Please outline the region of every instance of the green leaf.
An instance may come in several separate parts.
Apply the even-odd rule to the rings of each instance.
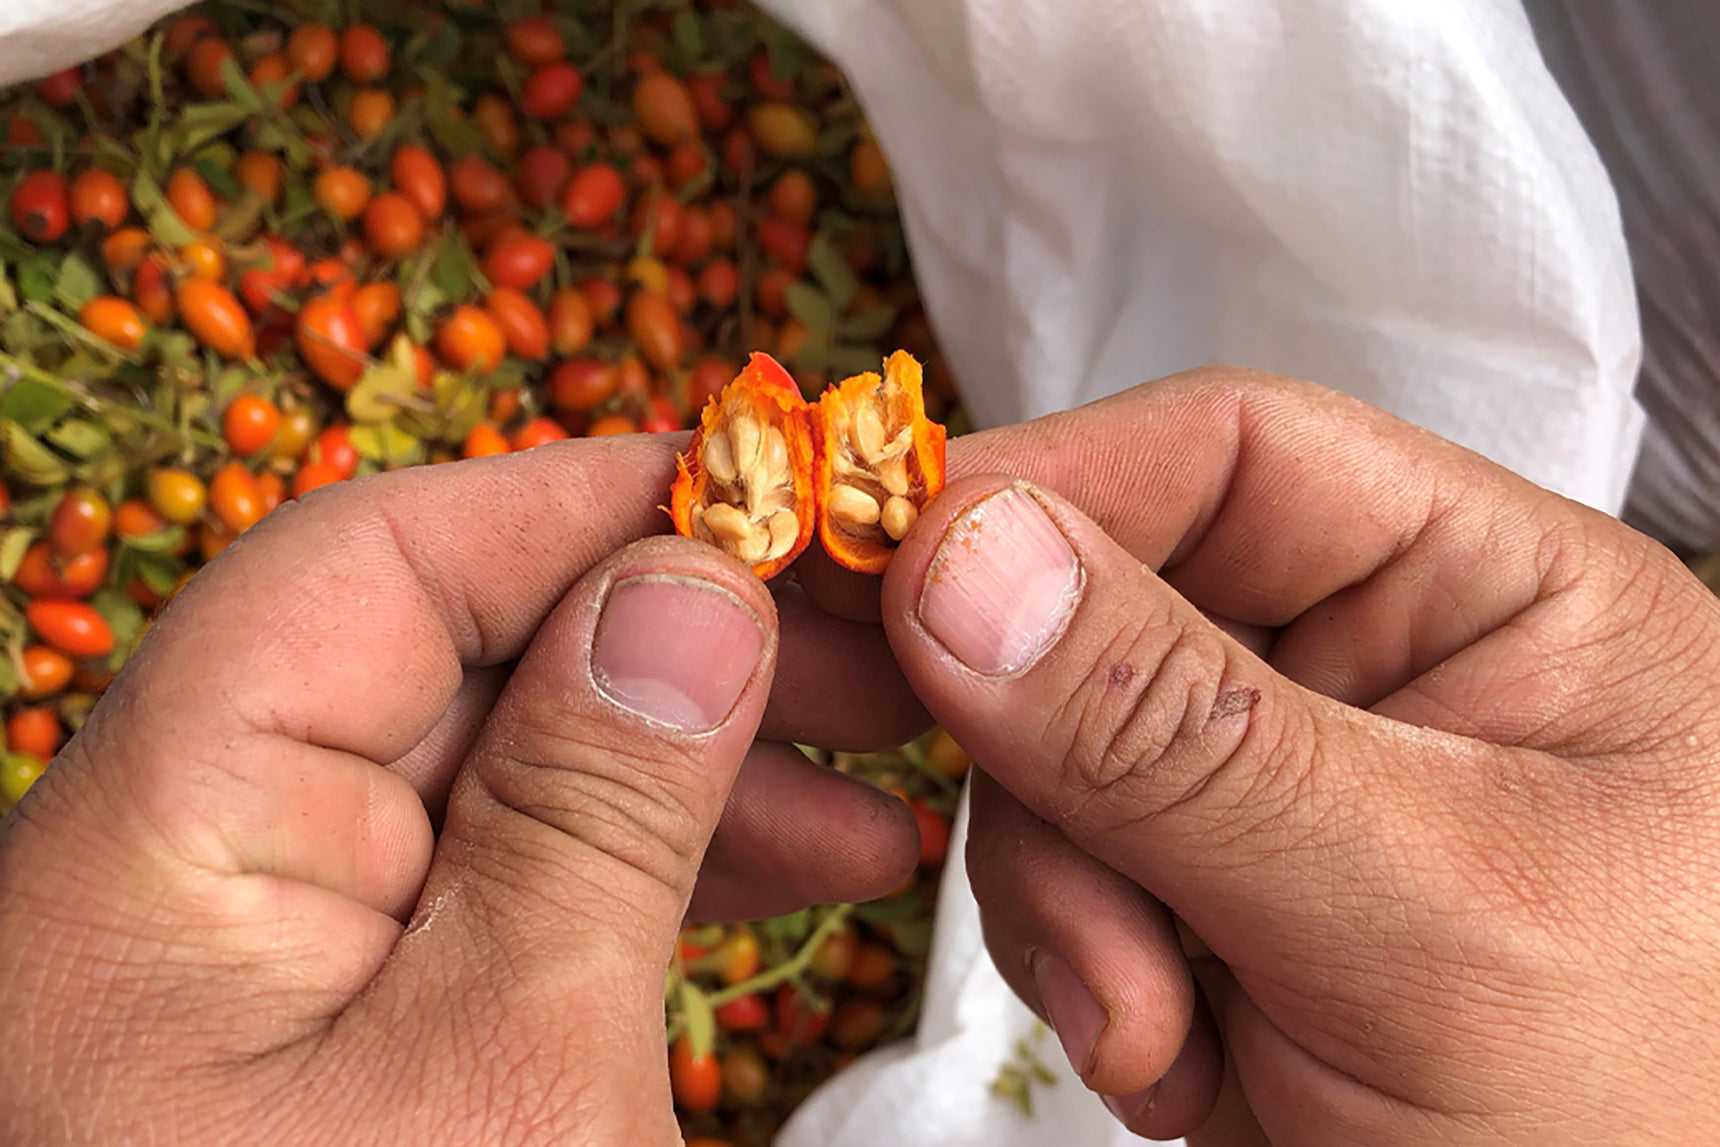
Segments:
[[[46,304],[53,302],[55,286],[57,279],[57,269],[47,258],[35,258],[19,267],[18,287],[20,295],[28,301]],[[18,349],[8,339],[8,349]]]
[[[172,525],[148,534],[136,536],[124,539],[121,544],[126,548],[139,554],[158,555],[174,554],[184,542],[186,532],[184,526]]]
[[[830,343],[821,341],[808,341],[795,352],[791,359],[791,365],[800,371],[809,372],[816,372],[828,369],[833,349]]]
[[[178,215],[167,201],[159,186],[146,174],[140,173],[133,183],[131,196],[140,213],[147,219],[151,235],[160,245],[177,250],[194,241],[198,236]]]
[[[224,369],[214,376],[210,388],[210,396],[215,406],[223,409],[254,379],[252,374],[247,368],[235,366]]]
[[[162,554],[145,552],[137,554],[136,570],[140,579],[155,593],[164,595],[170,592],[183,574],[185,567],[177,560]],[[171,531],[161,531],[165,534]]]
[[[807,265],[824,291],[835,311],[839,313],[847,308],[859,286],[859,282],[842,253],[824,233],[820,232],[814,236],[807,253]]]
[[[16,574],[27,551],[37,536],[35,528],[27,526],[16,526],[6,531],[0,539],[0,580],[10,582]]]
[[[255,114],[253,110],[233,101],[189,104],[177,113],[171,135],[174,148],[179,154],[189,154],[198,151],[211,142],[243,125]]]
[[[284,189],[280,213],[282,220],[292,220],[307,217],[315,211],[316,206],[313,194],[309,187],[302,182],[294,180],[288,182]]]
[[[75,314],[90,300],[102,293],[103,284],[98,274],[80,254],[74,251],[68,254],[61,262],[55,283],[54,294],[58,301],[68,310]]]
[[[830,300],[816,288],[804,282],[797,281],[789,286],[784,294],[788,311],[809,330],[815,338],[828,339],[834,326],[835,313]]]
[[[781,943],[796,944],[802,941],[810,934],[812,926],[810,911],[803,909],[797,912],[776,917],[760,922],[758,928],[764,935]]]
[[[23,110],[23,114],[42,134],[47,144],[57,155],[63,147],[66,140],[72,137],[73,130],[69,122],[40,103],[29,102]]]
[[[368,368],[347,396],[346,405],[349,416],[355,421],[363,423],[384,422],[397,414],[417,392],[417,381],[412,372],[389,363],[384,363]]]
[[[266,106],[261,97],[249,81],[233,55],[228,55],[221,61],[220,74],[229,96],[234,103],[244,106],[254,115],[263,112]]]
[[[680,1000],[691,1052],[695,1058],[709,1053],[714,1046],[716,1027],[714,1011],[706,994],[689,979],[681,982]]]
[[[835,328],[836,337],[846,342],[867,343],[881,338],[891,330],[898,316],[897,309],[884,304],[850,317],[839,319]]]
[[[113,632],[118,647],[128,647],[142,626],[144,616],[140,607],[121,589],[105,588],[98,591],[89,599],[89,603],[108,623]]]
[[[8,388],[0,399],[0,417],[16,422],[32,433],[44,430],[73,406],[73,398],[68,392],[33,378],[25,377]]]
[[[80,459],[90,459],[108,450],[112,444],[111,434],[99,424],[79,419],[74,419],[62,423],[43,436],[59,449]]]
[[[450,242],[438,255],[432,271],[432,282],[448,300],[461,300],[471,293],[477,272],[476,262],[470,251],[463,242]]]
[[[875,347],[838,345],[832,348],[829,358],[828,369],[839,378],[845,378],[857,374],[868,372],[877,372],[880,368],[883,357]]]
[[[54,486],[64,483],[68,476],[67,468],[60,458],[16,422],[4,418],[0,423],[0,456],[3,456],[7,471],[26,484],[36,486]]]
[[[17,310],[19,305],[17,294],[11,283],[10,277],[6,275],[4,266],[0,264],[0,314],[9,314]]]
[[[150,36],[148,47],[147,66],[148,84],[152,105],[158,112],[164,110],[164,101],[162,66],[161,62],[165,36],[164,32]]]
[[[705,42],[698,17],[692,11],[684,11],[674,19],[671,30],[672,41],[689,63],[695,63],[705,55]]]

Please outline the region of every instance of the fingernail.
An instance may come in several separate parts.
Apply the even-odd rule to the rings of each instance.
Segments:
[[[1156,1101],[1157,1083],[1143,1090],[1123,1096],[1106,1096],[1102,1097],[1105,1106],[1118,1121],[1127,1126],[1151,1111]]]
[[[1092,1067],[1097,1040],[1108,1022],[1107,1014],[1068,963],[1056,955],[1042,951],[1033,958],[1032,971],[1042,1005],[1069,1061],[1078,1074],[1084,1077]]]
[[[994,677],[1016,673],[1034,664],[1060,635],[1080,598],[1081,570],[1073,550],[1032,495],[1014,486],[981,501],[952,524],[929,566],[919,605],[919,617],[926,630],[973,671]]]
[[[612,587],[595,631],[591,668],[600,691],[619,706],[654,721],[686,731],[704,731],[723,723],[752,675],[763,649],[764,639],[757,617],[739,598],[718,586],[689,577],[643,576],[620,581]]]

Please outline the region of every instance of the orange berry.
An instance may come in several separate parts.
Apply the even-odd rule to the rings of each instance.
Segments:
[[[297,25],[287,39],[286,52],[289,62],[310,82],[320,82],[333,72],[339,53],[339,44],[335,33],[324,24],[309,22]]]
[[[362,140],[367,140],[381,133],[395,117],[395,99],[387,90],[376,88],[365,88],[355,93],[348,109],[348,122],[355,134]]]
[[[255,336],[250,318],[238,301],[224,286],[206,279],[189,279],[180,284],[175,294],[177,309],[185,325],[202,344],[224,357],[235,359],[249,359],[255,352]]]
[[[115,296],[99,296],[86,303],[80,310],[79,319],[83,326],[98,337],[127,351],[136,351],[141,345],[148,331],[142,316],[134,305],[126,300]]]
[[[376,28],[365,24],[355,24],[342,33],[339,44],[340,66],[347,78],[359,83],[371,83],[387,75],[391,65],[390,49],[386,40]]]
[[[524,359],[541,362],[549,356],[550,332],[544,315],[534,302],[521,291],[510,288],[496,288],[485,302],[485,308],[502,332],[510,353]]]
[[[111,270],[134,269],[141,265],[152,243],[149,233],[141,228],[127,227],[113,231],[103,242],[102,253],[103,263]]]
[[[260,150],[250,150],[241,155],[235,165],[235,174],[241,185],[254,193],[266,203],[273,204],[279,199],[283,185],[283,165],[281,159],[272,152]]]
[[[368,348],[376,348],[384,339],[401,314],[401,298],[399,290],[393,282],[381,281],[359,288],[352,296],[348,306],[358,318]]]
[[[270,88],[277,89],[276,104],[285,110],[297,103],[299,96],[298,84],[286,84],[291,69],[285,54],[275,53],[258,60],[247,77],[252,87],[263,93]]]
[[[638,432],[638,427],[632,418],[624,415],[608,415],[593,421],[586,433],[586,437],[596,437],[631,434]]]
[[[197,240],[180,249],[179,257],[192,277],[216,281],[224,278],[227,266],[226,258],[218,242],[211,240]]]
[[[211,510],[224,526],[235,534],[241,533],[263,517],[262,495],[254,475],[243,464],[232,462],[221,468],[210,482],[209,490]]]
[[[509,442],[496,427],[487,423],[481,423],[470,432],[462,446],[461,456],[467,459],[505,454],[510,452]]]
[[[564,439],[568,437],[566,430],[554,420],[546,417],[538,417],[529,421],[517,431],[510,442],[511,448],[515,451],[524,450],[550,442]]]
[[[243,394],[231,401],[223,414],[223,435],[230,449],[240,456],[248,457],[259,453],[271,444],[281,423],[280,409],[267,398],[253,394]]]
[[[72,661],[64,654],[45,645],[34,645],[25,648],[20,656],[19,693],[27,699],[36,699],[52,695],[64,689],[71,679],[73,668]]]
[[[366,242],[371,252],[382,258],[399,258],[418,248],[423,234],[424,222],[419,210],[406,195],[395,191],[374,196],[365,208],[363,222]]]
[[[71,219],[77,225],[98,224],[105,230],[112,231],[121,226],[129,213],[129,196],[124,183],[108,171],[90,170],[81,175],[71,183],[69,193]]]
[[[369,179],[352,167],[335,167],[322,172],[313,183],[313,195],[317,203],[332,215],[341,220],[348,221],[358,217],[370,200],[372,188]]]
[[[397,149],[391,162],[391,177],[397,191],[411,201],[424,220],[439,218],[445,207],[447,184],[441,163],[429,151],[414,145],[406,145]]]
[[[192,167],[178,167],[170,175],[164,191],[168,203],[183,222],[193,231],[202,232],[209,230],[215,223],[218,208],[214,195],[201,175]]]
[[[309,301],[300,309],[295,324],[295,340],[301,356],[312,372],[339,391],[351,390],[365,371],[367,343],[363,326],[349,302],[338,298],[324,297]]]
[[[340,473],[338,468],[325,462],[306,462],[296,473],[293,486],[293,497],[299,498],[320,487],[346,480],[346,476]]]
[[[437,352],[443,360],[458,370],[478,374],[488,373],[499,364],[506,350],[505,336],[494,320],[486,311],[472,305],[462,305],[437,330]]]

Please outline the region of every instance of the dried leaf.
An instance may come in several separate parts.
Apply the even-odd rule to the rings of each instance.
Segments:
[[[683,1018],[686,1024],[686,1037],[694,1057],[700,1057],[710,1052],[714,1046],[716,1027],[714,1011],[706,994],[688,979],[681,982],[680,999]]]
[[[6,470],[27,485],[50,486],[64,484],[69,474],[62,460],[19,424],[9,419],[0,419],[0,454],[4,459]]]
[[[381,422],[352,427],[348,434],[355,450],[361,458],[387,465],[412,464],[422,459],[424,453],[422,444],[419,439],[391,422]]]
[[[174,554],[183,544],[185,537],[185,527],[175,525],[147,534],[122,539],[122,546],[139,554],[158,555]],[[156,592],[165,592],[159,588]]]
[[[37,536],[36,529],[28,526],[15,526],[5,532],[4,536],[0,538],[0,580],[10,582],[16,574],[28,549]]]
[[[105,429],[96,423],[79,419],[63,422],[45,434],[45,439],[61,450],[79,459],[90,459],[108,450],[112,444],[112,435]]]
[[[347,396],[346,403],[348,414],[356,422],[382,422],[392,418],[418,391],[416,376],[411,372],[389,363],[382,363],[368,368]]]

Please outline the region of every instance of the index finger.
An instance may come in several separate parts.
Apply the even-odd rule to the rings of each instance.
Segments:
[[[303,503],[287,502],[230,547],[217,565],[191,582],[163,616],[196,608],[196,628],[159,623],[116,685],[152,692],[203,682],[205,719],[216,727],[272,734],[386,763],[401,757],[428,733],[460,687],[462,667],[502,664],[518,656],[547,613],[587,569],[628,542],[668,529],[668,518],[659,509],[673,476],[675,443],[644,436],[557,443],[507,457],[405,470],[326,488]],[[144,704],[126,706],[133,720],[157,709]]]

